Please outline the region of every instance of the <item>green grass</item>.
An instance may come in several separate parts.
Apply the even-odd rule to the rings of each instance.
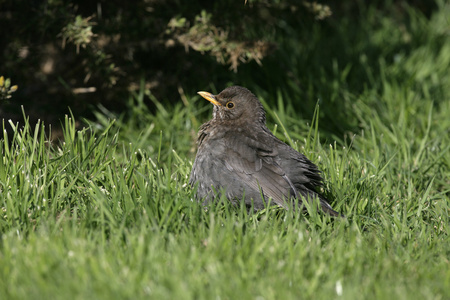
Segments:
[[[319,76],[312,81],[307,93],[296,92],[292,81],[273,98],[261,87],[253,88],[263,100],[268,113],[268,126],[282,139],[304,153],[323,170],[326,181],[326,192],[337,210],[347,215],[347,219],[335,220],[313,211],[308,214],[298,214],[273,207],[254,214],[223,201],[206,209],[193,200],[193,192],[187,184],[195,149],[194,139],[199,125],[208,118],[212,107],[197,95],[182,95],[179,105],[167,107],[143,89],[131,97],[126,114],[118,116],[102,108],[86,130],[76,130],[74,117],[68,116],[64,121],[64,143],[50,143],[43,124],[18,126],[3,120],[3,137],[0,141],[0,298],[7,299],[374,299],[450,299],[450,293],[450,131],[450,69],[449,6],[443,6],[429,21],[410,11],[410,39],[418,45],[400,53],[395,60],[386,59],[382,50],[374,61],[363,59],[360,65],[342,69],[336,65],[334,73],[328,73],[314,60],[311,67],[324,76],[332,76],[335,82]],[[393,50],[399,48],[380,38],[398,30],[387,17],[380,21],[366,24],[374,43],[387,43]],[[299,120],[295,99],[305,96],[311,104],[320,99],[320,106],[308,105],[311,114]],[[144,103],[149,99],[157,110],[153,114]],[[362,73],[367,77],[359,85],[355,83]],[[9,138],[6,129],[14,133]]]

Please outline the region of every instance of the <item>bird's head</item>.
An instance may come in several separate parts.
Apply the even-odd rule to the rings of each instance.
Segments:
[[[225,89],[217,95],[214,95],[208,92],[198,92],[202,97],[214,104],[213,119],[226,121],[227,120],[234,122],[259,122],[265,125],[265,112],[263,106],[254,94],[244,87],[236,86],[232,86]]]

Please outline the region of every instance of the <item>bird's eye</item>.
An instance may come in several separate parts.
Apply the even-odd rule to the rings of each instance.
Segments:
[[[234,108],[234,103],[230,101],[231,102],[227,102],[226,105],[227,108],[230,109]]]

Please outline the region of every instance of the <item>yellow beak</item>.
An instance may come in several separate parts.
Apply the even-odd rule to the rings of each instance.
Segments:
[[[198,93],[198,94],[215,105],[220,106],[222,106],[216,99],[214,95],[208,92],[201,91],[199,92]]]

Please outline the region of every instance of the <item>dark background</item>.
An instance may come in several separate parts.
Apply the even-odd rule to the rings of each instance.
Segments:
[[[381,47],[369,36],[365,37],[364,22],[369,10],[378,10],[383,14],[392,15],[399,25],[407,24],[405,11],[412,8],[428,17],[435,8],[434,2],[425,0],[406,1],[323,1],[319,3],[303,1],[248,1],[245,5],[244,0],[202,1],[149,0],[127,1],[50,1],[0,0],[0,74],[19,87],[11,99],[0,101],[0,119],[11,119],[15,122],[22,120],[22,105],[32,122],[38,119],[57,127],[61,118],[71,110],[75,117],[93,118],[92,113],[100,104],[117,113],[123,112],[129,93],[139,89],[141,84],[166,106],[180,101],[180,93],[192,95],[199,90],[219,91],[231,83],[245,86],[272,99],[279,93],[294,95],[302,101],[293,101],[292,107],[310,115],[318,98],[334,99],[337,95],[330,95],[328,84],[333,84],[336,65],[340,68],[352,66],[344,84],[355,92],[364,89],[367,72],[359,67],[362,52],[370,64],[376,65],[380,55],[393,60],[393,54],[416,47],[400,38]],[[346,115],[346,107],[336,103],[328,112],[342,117],[329,126],[338,133],[354,126]],[[342,110],[341,114],[336,114],[336,109]],[[321,68],[310,68],[319,64]]]

